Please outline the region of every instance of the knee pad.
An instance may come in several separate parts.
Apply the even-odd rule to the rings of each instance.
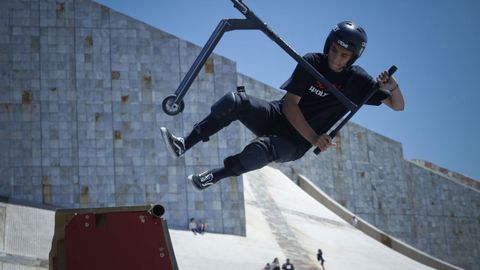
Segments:
[[[211,110],[211,114],[215,119],[220,120],[232,120],[240,114],[243,113],[248,103],[248,98],[243,89],[242,91],[232,92],[226,94],[216,102],[216,103],[212,105]]]
[[[252,143],[251,143],[245,147],[240,156],[240,161],[243,166],[250,171],[261,168],[271,162],[275,159],[275,154],[274,149],[270,143],[269,137],[256,138]]]
[[[211,114],[214,118],[218,119],[222,119],[231,118],[230,116],[235,113],[236,109],[240,105],[241,101],[235,92],[231,92],[226,94],[221,98],[214,104],[212,105],[211,110]]]
[[[245,172],[249,171],[245,168],[243,166],[240,162],[239,158],[240,154],[236,154],[238,155],[230,156],[224,159],[224,167],[234,174],[235,176],[239,176]]]
[[[274,149],[270,143],[270,139],[266,137],[258,138],[253,141],[253,142],[246,146],[242,152],[234,156],[229,157],[224,160],[224,165],[237,176],[249,171],[255,170],[261,168],[274,160],[276,155]]]

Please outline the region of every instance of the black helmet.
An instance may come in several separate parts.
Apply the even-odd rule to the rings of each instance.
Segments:
[[[366,46],[367,40],[367,35],[363,28],[351,21],[344,21],[335,25],[329,34],[326,40],[324,47],[324,54],[328,53],[331,42],[335,42],[344,48],[354,53],[351,60],[347,63],[347,67],[351,65],[360,57],[364,50]]]

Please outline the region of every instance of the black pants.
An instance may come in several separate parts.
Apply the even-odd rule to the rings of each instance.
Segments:
[[[224,167],[234,175],[240,175],[246,172],[261,168],[271,162],[283,162],[292,161],[300,158],[311,146],[289,123],[281,113],[281,105],[279,101],[270,102],[243,94],[241,97],[238,93],[229,93],[223,97],[212,106],[211,113],[204,119],[200,123],[196,124],[190,135],[185,138],[186,148],[190,148],[201,140],[207,141],[209,137],[236,120],[238,120],[257,136],[238,154],[227,157],[224,161]],[[232,94],[237,101],[232,102]]]

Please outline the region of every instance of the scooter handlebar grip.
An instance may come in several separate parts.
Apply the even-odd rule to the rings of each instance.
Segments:
[[[391,76],[392,75],[396,72],[398,68],[394,65],[392,65],[388,70],[388,74]]]
[[[243,0],[231,0],[231,1],[234,5],[234,7],[238,9],[241,13],[245,15],[247,14],[249,10],[247,6],[241,1]]]

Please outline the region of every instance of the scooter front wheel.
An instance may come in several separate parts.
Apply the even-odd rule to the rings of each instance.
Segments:
[[[184,109],[184,103],[182,99],[178,105],[174,103],[176,96],[174,95],[169,95],[163,100],[162,104],[162,108],[165,113],[169,115],[176,115],[183,111]]]

